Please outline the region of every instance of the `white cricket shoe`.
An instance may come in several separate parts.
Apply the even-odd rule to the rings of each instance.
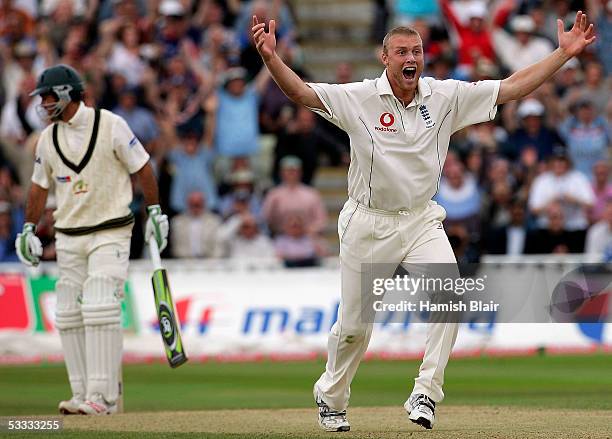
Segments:
[[[104,415],[115,414],[117,411],[117,405],[107,403],[101,395],[96,393],[92,397],[91,399],[87,400],[79,405],[79,413],[86,415]]]
[[[319,409],[318,422],[322,429],[329,432],[342,432],[350,430],[350,425],[347,419],[346,410],[340,411],[334,411],[323,401],[321,397],[317,395],[316,399],[316,403]]]
[[[69,400],[65,400],[60,402],[58,406],[59,412],[64,415],[75,415],[80,414],[79,407],[84,401],[81,397],[74,396]]]
[[[404,405],[411,421],[427,429],[432,429],[435,421],[435,402],[430,398],[423,394],[412,394]]]

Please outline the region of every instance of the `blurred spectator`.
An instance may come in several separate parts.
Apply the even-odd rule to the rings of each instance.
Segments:
[[[448,236],[449,242],[454,252],[458,264],[466,264],[477,263],[479,260],[479,253],[475,242],[471,237],[470,233],[465,225],[460,223],[456,223],[452,224],[449,224],[446,231]]]
[[[591,101],[587,99],[582,99],[575,104],[575,115],[568,117],[561,125],[559,129],[561,135],[564,139],[568,147],[569,156],[573,162],[576,169],[585,175],[590,178],[592,174],[593,165],[598,161],[607,159],[609,156],[608,146],[612,141],[612,136],[607,122],[602,116],[598,116]]]
[[[538,162],[537,153],[534,148],[525,148],[519,158],[518,162],[514,162],[513,175],[516,180],[515,191],[516,189],[515,196],[519,197],[524,200],[527,200],[529,196],[529,191],[536,177],[547,170],[546,165],[547,162]]]
[[[68,65],[88,75],[92,75],[97,73],[97,77],[103,76],[103,71],[94,72],[93,69],[88,68],[87,61],[91,60],[93,53],[88,52],[89,46],[89,40],[87,37],[87,28],[80,24],[71,24],[67,31],[67,35],[61,44],[61,56],[59,60],[62,64]]]
[[[2,109],[0,117],[0,137],[9,142],[16,144],[21,144],[32,132],[43,129],[46,125],[38,113],[36,108],[39,102],[39,98],[33,98],[28,95],[34,90],[36,83],[36,78],[30,74],[26,74],[20,83],[18,95],[8,100]]]
[[[595,61],[588,61],[584,68],[584,82],[579,86],[574,86],[564,97],[565,104],[570,107],[579,102],[584,101],[590,101],[593,105],[597,114],[602,114],[606,109],[612,89],[612,80],[606,79],[602,64]]]
[[[315,190],[301,183],[301,160],[294,156],[285,156],[280,163],[282,185],[270,190],[264,199],[262,210],[270,230],[274,235],[282,232],[288,216],[298,214],[304,221],[306,232],[310,235],[317,235],[324,230],[327,220],[327,213],[320,194]]]
[[[39,34],[43,39],[46,44],[46,48],[47,52],[52,52],[53,57],[56,58],[59,51],[63,50],[63,42],[66,40],[68,33],[73,25],[81,19],[74,18],[74,11],[69,2],[64,1],[62,6],[53,9],[48,15],[44,14],[39,17],[36,27]]]
[[[390,14],[389,6],[387,0],[375,0],[373,3],[373,9],[374,9],[370,41],[378,45],[383,39],[387,31]]]
[[[604,66],[607,75],[612,75],[612,52],[610,49],[610,41],[612,41],[612,2],[609,0],[587,0],[589,18],[594,21],[597,32],[598,38],[595,44],[598,56]]]
[[[215,144],[219,155],[227,157],[246,156],[251,156],[259,151],[259,125],[258,110],[260,94],[264,91],[270,76],[267,69],[263,68],[252,83],[246,83],[247,71],[239,66],[228,70],[223,77],[223,86],[218,89],[219,104],[217,114],[217,123]]]
[[[4,163],[0,168],[0,202],[6,202],[10,209],[12,221],[11,222],[15,235],[21,231],[20,226],[24,221],[24,203],[23,190],[18,181],[14,168],[9,163]]]
[[[468,151],[475,147],[480,148],[488,154],[495,154],[498,150],[503,149],[508,137],[507,132],[502,128],[496,126],[494,121],[486,121],[466,128],[467,134],[467,145],[464,145],[458,148],[463,151],[466,146]]]
[[[441,0],[440,4],[445,15],[451,24],[453,29],[456,33],[459,41],[459,50],[458,54],[459,68],[466,72],[468,77],[470,73],[474,70],[478,61],[483,58],[491,61],[495,61],[495,52],[491,40],[491,36],[485,20],[487,15],[487,9],[485,1],[456,2],[451,5],[450,0]],[[458,13],[468,19],[463,23],[453,9],[463,9]]]
[[[208,71],[214,75],[218,75],[227,69],[228,65],[236,65],[239,61],[239,49],[233,33],[229,30],[225,28],[219,23],[213,23],[206,27],[202,40],[198,56],[198,62]]]
[[[160,135],[156,120],[152,112],[142,106],[138,105],[138,90],[134,87],[126,86],[119,95],[118,105],[112,111],[116,114],[124,118],[128,124],[130,128],[145,147],[153,141],[157,139]]]
[[[221,198],[219,210],[221,214],[222,218],[226,219],[233,216],[248,213],[256,218],[259,222],[261,219],[261,200],[258,194],[255,193],[254,180],[254,175],[250,170],[245,169],[232,172],[229,179],[231,186],[230,191]]]
[[[547,205],[545,209],[546,225],[533,232],[528,238],[525,252],[529,254],[554,254],[579,253],[583,251],[584,246],[585,234],[580,231],[568,231],[565,226],[567,223],[564,213],[565,210],[560,202],[554,201]]]
[[[0,41],[10,46],[26,37],[34,37],[35,23],[33,19],[26,11],[15,6],[13,0],[0,0]]]
[[[503,27],[511,11],[505,8],[501,8],[494,20],[496,27],[493,33],[493,41],[496,53],[504,65],[509,71],[514,72],[537,62],[544,58],[553,51],[553,46],[549,40],[533,35],[536,29],[533,19],[527,15],[520,15],[514,16],[510,22],[511,34],[505,31]],[[515,3],[512,1],[503,4]]]
[[[18,260],[15,249],[15,241],[16,235],[13,230],[10,204],[5,201],[0,201],[0,262],[17,262]]]
[[[337,166],[343,161],[348,162],[348,151],[344,145],[318,126],[318,122],[315,114],[307,108],[301,106],[296,109],[295,117],[287,123],[286,127],[279,135],[275,151],[273,178],[277,184],[280,180],[279,162],[286,156],[297,156],[302,162],[302,182],[307,185],[311,184],[319,164],[319,157],[323,154],[327,155],[330,166]]]
[[[189,40],[192,44],[197,44],[201,39],[200,31],[195,27],[191,26],[190,21],[189,12],[183,4],[178,0],[162,0],[159,4],[159,13],[161,17],[157,24],[157,31],[156,40],[161,46],[162,60],[169,60],[179,55],[181,50],[181,44],[185,41]]]
[[[340,84],[346,84],[354,81],[353,76],[354,78],[354,70],[353,65],[349,62],[340,62],[336,64],[335,71],[335,83]]]
[[[243,42],[249,38],[253,15],[257,16],[259,22],[266,22],[274,18],[278,22],[277,29],[277,33],[281,38],[288,33],[294,32],[295,28],[295,21],[292,15],[291,9],[286,0],[246,0],[244,6],[241,10],[239,16],[236,21],[236,32],[242,33]]]
[[[601,220],[593,225],[588,231],[586,239],[585,253],[590,254],[605,255],[609,257],[612,253],[612,196],[607,198],[603,213]]]
[[[209,146],[200,143],[200,136],[197,132],[189,131],[180,131],[179,145],[168,153],[168,160],[173,169],[170,196],[170,207],[174,212],[183,213],[187,208],[187,195],[195,190],[204,194],[208,208],[212,210],[217,208],[218,200],[217,191],[211,172],[213,154]]]
[[[100,6],[97,17],[98,21],[103,23],[107,20],[111,19],[116,19],[125,20],[126,22],[135,24],[140,30],[143,26],[142,22],[148,21],[144,16],[148,13],[153,15],[156,12],[154,8],[160,2],[156,2],[152,5],[146,5],[144,0],[102,0]]]
[[[11,211],[11,223],[14,229],[15,235],[22,231],[20,230],[25,218],[23,189],[19,184],[17,172],[11,163],[6,160],[3,155],[0,155],[0,202],[6,202]],[[31,172],[28,177],[32,176]],[[30,159],[32,163],[34,161]]]
[[[575,19],[576,11],[572,9],[572,4],[580,3],[569,0],[554,0],[550,3],[540,0],[529,0],[525,2],[528,6],[528,12],[534,21],[536,28],[536,33],[541,36],[545,37],[554,44],[557,42],[557,19],[562,19],[567,30],[571,27]]]
[[[512,193],[510,185],[506,182],[501,181],[493,183],[491,191],[491,198],[488,209],[488,212],[485,216],[489,227],[498,228],[503,227],[509,224],[511,217],[511,209]]]
[[[103,23],[100,29],[101,34],[101,41],[99,44],[98,52],[101,57],[107,58],[106,63],[107,69],[109,73],[116,73],[125,77],[128,85],[134,87],[141,85],[143,78],[148,67],[146,62],[141,56],[141,35],[138,28],[125,21],[125,19],[120,18]]]
[[[408,0],[394,0],[394,12],[396,25],[411,25],[415,19],[424,19],[431,23],[439,22],[439,8],[436,0],[422,0],[418,1]]]
[[[525,148],[533,148],[537,151],[538,161],[547,160],[555,146],[563,143],[557,132],[546,127],[543,122],[544,111],[544,107],[537,99],[529,98],[520,103],[517,112],[521,122],[520,128],[512,134],[508,140],[508,144],[513,148],[510,158],[517,159]]]
[[[215,174],[219,180],[219,194],[224,196],[232,191],[234,186],[234,179],[239,173],[242,180],[247,172],[253,180],[252,184],[248,183],[244,185],[249,189],[254,188],[255,178],[251,164],[251,163],[255,161],[248,157],[242,156],[238,156],[227,160],[221,159],[217,160],[216,165]]]
[[[464,226],[471,236],[472,235],[479,232],[479,221],[481,205],[481,196],[474,177],[466,173],[463,164],[458,162],[446,163],[438,192],[434,198],[440,205],[444,207],[447,213],[445,224],[449,225],[460,224]]]
[[[18,8],[24,11],[29,14],[32,18],[36,20],[39,16],[38,0],[14,0],[14,5]]]
[[[278,41],[288,45],[292,44],[294,32],[294,21],[290,9],[284,0],[254,0],[246,2],[242,8],[234,26],[235,31],[240,49],[240,65],[246,68],[251,79],[260,71],[263,66],[263,62],[257,52],[251,37],[252,18],[255,14],[260,23],[268,23],[270,19],[275,19],[276,23],[276,37]]]
[[[55,16],[59,15],[71,17],[84,17],[87,9],[87,2],[84,0],[41,0],[40,11],[43,16]]]
[[[164,98],[163,102],[157,98],[156,107],[164,116],[164,130],[171,133],[175,130],[191,131],[203,133],[205,117],[215,112],[218,104],[216,99],[205,98],[207,85],[205,79],[187,60],[185,55],[180,55],[169,60],[164,71],[164,76],[159,86],[159,91]],[[212,135],[211,138],[206,140],[209,145],[212,141]],[[207,114],[205,116],[205,109],[208,105],[212,107],[206,110]]]
[[[537,223],[540,228],[546,228],[548,220],[548,206],[553,202],[558,204],[562,210],[562,215],[565,220],[564,229],[570,231],[578,231],[585,232],[588,226],[587,211],[593,204],[595,200],[594,193],[588,180],[581,172],[571,169],[570,161],[564,149],[559,148],[554,151],[550,161],[550,170],[540,175],[534,180],[529,196],[529,207],[532,213],[537,216]]]
[[[233,216],[222,225],[220,234],[227,248],[226,253],[229,258],[234,259],[257,259],[274,258],[276,254],[272,240],[260,231],[257,219],[248,213],[242,213]]]
[[[449,79],[452,77],[454,64],[453,60],[450,56],[444,55],[432,56],[426,59],[427,66],[424,76],[430,76],[436,79],[441,80]]]
[[[24,79],[28,77],[32,77],[36,78],[38,72],[35,65],[36,53],[37,48],[33,40],[24,39],[18,42],[11,51],[10,49],[3,55],[4,63],[2,71],[2,85],[6,94],[5,99],[9,101],[18,95],[21,89]],[[3,52],[0,42],[0,56]]]
[[[350,148],[350,140],[347,133],[343,130],[330,122],[322,118],[316,118],[317,130],[322,132],[325,142],[331,146],[336,145],[330,150],[329,157],[332,165],[336,165],[340,163],[334,160],[334,152],[339,153],[343,163],[348,164],[350,158],[349,154]],[[353,64],[346,62],[341,62],[336,65],[335,74],[335,83],[340,84],[345,84],[353,82]]]
[[[220,218],[216,215],[208,211],[205,200],[205,195],[201,192],[189,192],[187,196],[187,208],[185,212],[175,216],[171,219],[170,240],[172,257],[181,258],[214,258],[221,257],[223,252],[222,243],[219,235],[221,224]]]
[[[478,185],[482,187],[485,177],[484,156],[483,151],[481,147],[473,147],[468,151],[465,159],[465,163],[466,171],[474,177]]]
[[[510,206],[510,218],[508,223],[503,225],[490,227],[486,236],[485,245],[486,252],[490,254],[497,254],[520,255],[524,253],[527,240],[526,217],[526,212],[525,205],[522,201],[514,200]]]
[[[316,241],[308,231],[305,225],[306,221],[298,214],[290,214],[284,218],[283,232],[275,237],[274,244],[277,256],[284,261],[285,266],[289,268],[302,267],[308,267],[318,265],[319,259],[321,252],[317,247]]]
[[[275,81],[268,81],[260,100],[259,115],[260,124],[263,133],[266,133],[278,135],[295,114],[296,106],[281,90],[278,86]],[[302,78],[306,80],[306,74],[297,66],[293,65],[293,52],[285,43],[281,41],[278,46],[277,51],[282,60],[288,65]],[[329,123],[332,127],[336,128],[333,124]],[[339,66],[345,64],[340,62]],[[345,131],[340,131],[345,135]],[[256,57],[261,60],[259,56]]]
[[[471,77],[472,81],[491,80],[500,79],[501,75],[501,69],[499,68],[497,63],[486,58],[482,57],[476,62],[474,70]]]
[[[267,134],[272,134],[276,135],[280,133],[291,119],[295,113],[295,106],[280,89],[275,81],[269,81],[261,99],[259,110],[259,120],[262,133]]]
[[[555,84],[555,91],[557,96],[562,97],[566,96],[577,87],[580,87],[581,73],[581,69],[579,61],[576,58],[572,58],[562,66],[554,76]]]
[[[612,182],[610,178],[610,163],[607,161],[600,161],[595,164],[593,168],[593,181],[592,186],[595,197],[594,205],[589,214],[590,223],[598,222],[602,218],[607,200],[612,200]]]
[[[421,37],[424,55],[426,61],[443,56],[448,58],[454,55],[453,50],[449,47],[448,36],[445,30],[433,25],[430,21],[423,17],[418,17],[409,25],[418,32]]]

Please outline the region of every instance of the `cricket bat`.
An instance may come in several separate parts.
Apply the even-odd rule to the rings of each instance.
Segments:
[[[154,269],[152,281],[155,302],[159,323],[159,327],[164,345],[165,351],[170,367],[175,368],[186,362],[188,359],[181,339],[180,330],[172,299],[166,271],[162,266],[158,245],[155,239],[151,238],[149,241],[150,254]]]

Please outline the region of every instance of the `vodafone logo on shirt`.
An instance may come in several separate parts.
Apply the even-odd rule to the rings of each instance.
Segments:
[[[375,130],[378,131],[388,132],[393,133],[397,133],[398,129],[390,127],[395,124],[395,117],[390,113],[386,112],[381,114],[379,121],[382,126],[375,126]]]

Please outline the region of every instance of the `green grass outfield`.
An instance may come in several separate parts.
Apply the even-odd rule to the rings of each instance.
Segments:
[[[207,363],[189,363],[173,371],[166,364],[124,365],[125,408],[127,412],[253,408],[300,408],[313,407],[311,387],[324,368],[324,361],[305,362]],[[543,408],[592,409],[612,410],[612,355],[597,354],[576,356],[540,356],[497,358],[471,358],[453,359],[447,367],[444,404],[452,405],[521,406],[534,406]],[[67,378],[62,364],[44,364],[42,365],[0,366],[0,416],[56,414],[57,401],[69,396]],[[418,361],[367,361],[361,365],[352,387],[351,406],[401,406],[410,392],[419,365]]]

